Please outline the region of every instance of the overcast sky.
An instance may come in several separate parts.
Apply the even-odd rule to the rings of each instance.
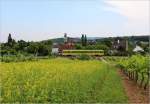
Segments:
[[[120,36],[129,35],[150,35],[150,29],[149,20],[150,16],[149,12],[150,6],[150,0],[0,0],[0,41],[6,41],[9,33],[11,33],[13,38],[17,40],[23,39],[24,40],[35,41],[49,39],[59,37],[63,37],[63,33],[68,33],[69,36],[78,37],[82,34],[86,34],[90,37]]]

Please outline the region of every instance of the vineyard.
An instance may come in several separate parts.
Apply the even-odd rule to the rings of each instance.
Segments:
[[[150,63],[149,56],[144,56],[137,54],[139,55],[134,55],[130,57],[124,57],[110,56],[112,57],[108,56],[108,57],[106,56],[103,58],[107,61],[113,65],[114,65],[120,68],[123,73],[127,76],[128,76],[129,79],[132,80],[138,84],[136,85],[140,85],[141,88],[144,87],[142,88],[147,89],[149,85],[150,71]]]
[[[48,102],[57,103],[79,103],[77,102],[84,103],[95,103],[99,102],[108,103],[122,103],[128,102],[128,100],[121,82],[121,79],[117,72],[115,68],[111,66],[109,66],[105,63],[97,60],[89,60],[85,61],[77,60],[78,59],[73,60],[62,58],[56,58],[54,59],[43,59],[36,61],[15,62],[5,63],[2,62],[0,65],[1,87],[1,99],[0,97],[1,102],[6,103],[14,103],[19,102],[28,103],[26,102],[35,103],[44,103]]]
[[[122,69],[123,73],[127,75],[129,78],[130,79],[134,81],[138,84],[145,89],[147,88],[149,84],[150,72],[150,63],[149,63],[150,61],[148,56],[146,57],[147,56],[136,55],[131,56],[133,57],[128,58],[124,59],[126,58],[119,59],[121,60],[118,62],[118,66]]]

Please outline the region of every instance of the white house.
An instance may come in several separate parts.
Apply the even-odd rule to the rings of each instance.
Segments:
[[[52,54],[58,54],[59,50],[59,48],[52,48]]]
[[[133,52],[143,52],[144,51],[140,46],[136,45],[136,46],[133,50]]]
[[[54,54],[58,54],[59,52],[59,48],[57,43],[54,43],[52,47],[52,52],[50,53]]]

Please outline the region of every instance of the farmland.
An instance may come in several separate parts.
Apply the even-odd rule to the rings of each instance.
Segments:
[[[111,66],[109,66],[105,63],[97,60],[88,60],[84,61],[75,59],[76,60],[72,60],[63,58],[57,58],[53,59],[47,59],[43,60],[43,59],[36,61],[17,62],[3,63],[3,61],[0,65],[1,87],[1,96],[0,100],[5,103],[20,102],[42,103],[46,102],[59,103],[79,103],[77,102],[84,103],[94,103],[98,102],[111,103],[119,103],[124,102],[122,103],[128,102],[128,100],[121,82],[121,79],[117,72],[115,68]]]

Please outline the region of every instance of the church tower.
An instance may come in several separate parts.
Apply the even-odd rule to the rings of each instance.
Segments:
[[[68,41],[67,37],[67,33],[64,33],[64,43],[67,43],[67,39]]]

